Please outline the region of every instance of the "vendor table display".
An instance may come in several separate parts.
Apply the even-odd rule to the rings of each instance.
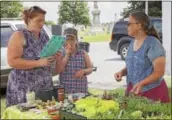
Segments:
[[[43,102],[39,100],[34,101],[36,103],[29,106],[31,108],[27,109],[22,109],[22,104],[14,106],[12,106],[6,109],[6,110],[3,114],[2,119],[55,119],[57,120],[62,119],[60,120],[67,119],[101,119],[171,119],[171,103],[165,104],[159,103],[161,102],[156,102],[149,100],[145,98],[132,95],[128,97],[125,97],[113,91],[114,92],[108,91],[104,91],[98,92],[92,91],[90,95],[84,95],[80,93],[74,94],[66,95],[65,99],[62,104],[62,102],[58,102],[53,99],[52,101]]]

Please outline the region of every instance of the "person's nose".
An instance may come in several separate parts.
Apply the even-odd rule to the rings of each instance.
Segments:
[[[43,27],[44,23],[43,21],[41,22],[40,23],[40,27]]]

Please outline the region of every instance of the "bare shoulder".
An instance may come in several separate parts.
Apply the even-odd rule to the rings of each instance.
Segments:
[[[15,31],[12,35],[9,41],[9,45],[11,43],[20,44],[24,44],[24,36],[22,32],[20,31]]]

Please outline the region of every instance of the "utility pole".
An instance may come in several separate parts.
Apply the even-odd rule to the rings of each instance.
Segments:
[[[148,16],[148,1],[149,0],[145,1],[145,12]]]
[[[115,23],[117,20],[117,14],[115,12]]]

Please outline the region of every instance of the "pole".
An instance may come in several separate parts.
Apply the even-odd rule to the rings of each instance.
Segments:
[[[115,12],[115,23],[117,20],[117,14]]]
[[[145,1],[145,12],[148,16],[148,1]]]

